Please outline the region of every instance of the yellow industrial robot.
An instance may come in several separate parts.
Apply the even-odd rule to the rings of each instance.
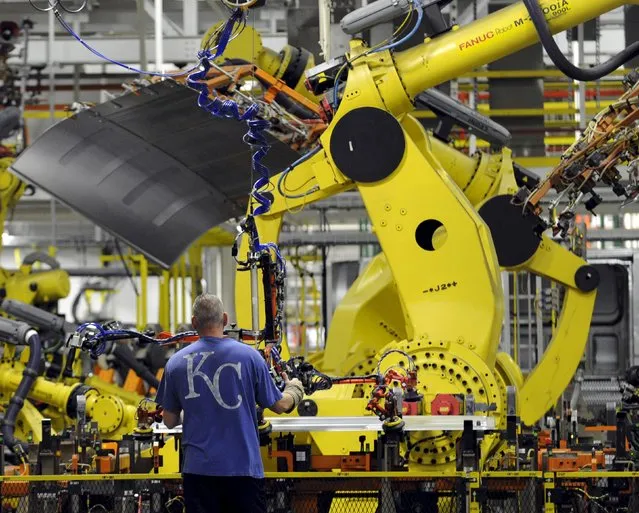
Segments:
[[[425,90],[537,42],[540,32],[545,46],[549,44],[537,12],[543,12],[554,34],[628,3],[621,0],[589,2],[554,0],[539,3],[519,2],[464,27],[447,27],[441,17],[432,19],[440,29],[420,45],[398,53],[387,47],[370,48],[360,39],[352,40],[349,55],[332,69],[328,64],[321,69],[321,81],[332,78],[335,89],[331,123],[321,137],[319,148],[270,181],[274,201],[269,212],[255,218],[261,241],[276,242],[285,212],[354,188],[360,192],[383,251],[359,278],[335,313],[324,358],[324,370],[349,370],[374,365],[377,357],[390,349],[401,349],[415,362],[426,415],[437,415],[441,397],[472,394],[503,429],[506,423],[506,386],[516,387],[518,413],[524,423],[534,424],[554,405],[574,374],[585,347],[598,281],[596,270],[542,233],[544,223],[514,204],[513,198],[522,184],[516,182],[508,149],[496,156],[467,157],[431,136],[411,114],[416,96]],[[503,315],[502,269],[523,270],[547,277],[567,290],[557,331],[541,361],[524,381],[521,371],[507,355],[498,352]],[[410,454],[412,467],[447,468],[454,464],[457,433],[412,434],[410,439],[420,447]],[[364,409],[367,400],[356,397],[355,385],[346,385],[313,395],[317,416],[347,415]],[[358,449],[357,435],[311,434],[314,444],[323,455]],[[251,325],[251,275],[239,272],[236,277],[236,309],[239,326]],[[487,436],[482,443],[482,455],[491,455],[501,443],[497,436]],[[348,74],[344,89],[339,88],[339,77]],[[245,240],[238,254],[245,255],[249,244]]]
[[[9,171],[10,166],[28,143],[28,133],[22,116],[23,98],[26,92],[26,77],[20,77],[8,64],[8,58],[18,43],[27,41],[31,23],[27,19],[20,28],[15,22],[0,21],[0,151],[0,222],[3,228],[8,215],[23,195],[28,186]],[[26,257],[17,272],[0,270],[0,298],[8,297],[32,304],[50,304],[69,294],[69,276],[59,268],[59,264],[49,256],[37,252]],[[46,271],[32,272],[36,263],[43,263],[51,268]],[[26,48],[23,52],[24,61],[22,66],[27,66]],[[13,139],[13,143],[5,143],[9,138]]]
[[[134,430],[137,424],[136,413],[142,397],[112,384],[103,382],[97,376],[81,376],[82,361],[73,357],[75,350],[69,351],[65,358],[49,362],[50,353],[35,334],[34,328],[63,337],[75,329],[56,314],[45,310],[68,295],[70,288],[70,278],[56,260],[46,253],[36,252],[26,256],[17,271],[0,270],[0,313],[10,319],[0,318],[0,340],[4,342],[0,364],[0,404],[5,405],[3,428],[6,445],[15,445],[11,440],[40,442],[43,417],[50,418],[55,433],[76,422],[80,413],[96,424],[98,435],[107,438],[117,438]],[[9,168],[28,142],[27,131],[22,118],[21,106],[25,89],[24,84],[19,88],[17,78],[5,62],[18,40],[28,37],[29,23],[20,28],[13,22],[1,22],[0,56],[0,142],[11,140],[16,142],[0,144],[0,225],[4,226],[6,219],[28,188],[26,184],[9,172]],[[46,377],[51,364],[62,368]],[[15,348],[21,345],[28,346],[19,355]],[[45,375],[40,375],[45,360]],[[42,263],[47,268],[37,268]],[[19,331],[20,337],[12,336]]]
[[[16,75],[8,65],[7,60],[16,43],[28,34],[30,23],[25,23],[22,28],[12,22],[3,21],[0,48],[0,76],[3,85],[0,89],[0,176],[0,223],[4,229],[5,221],[25,192],[27,185],[8,171],[16,157],[28,143],[28,134],[22,118],[21,106],[26,84],[19,85]],[[70,283],[68,274],[60,269],[58,262],[47,254],[36,252],[25,257],[19,269],[15,271],[0,269],[0,302],[15,300],[31,305],[49,306],[69,294]],[[29,350],[23,352],[20,362],[15,361],[15,346],[5,343],[0,364],[2,372],[16,372],[19,378],[29,355]],[[40,415],[31,403],[26,402],[18,416],[18,431],[24,426],[26,431],[31,430],[25,426],[31,426],[30,417]],[[4,392],[2,403],[6,405],[13,392],[3,388]],[[49,269],[37,269],[38,264],[45,264]]]

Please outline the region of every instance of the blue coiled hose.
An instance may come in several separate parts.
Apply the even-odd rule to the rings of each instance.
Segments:
[[[270,209],[272,203],[269,197],[261,192],[270,184],[270,172],[268,168],[262,161],[267,154],[270,147],[265,132],[270,126],[270,122],[262,119],[252,119],[247,121],[249,130],[243,139],[253,150],[252,159],[252,166],[254,171],[258,176],[252,190],[251,195],[258,205],[253,209],[253,215],[258,216],[267,213]]]
[[[224,117],[246,122],[248,126],[248,131],[242,140],[252,148],[252,169],[258,176],[250,195],[258,204],[253,211],[254,216],[265,214],[270,210],[272,203],[269,197],[263,194],[263,189],[268,186],[270,179],[270,173],[268,167],[262,162],[270,148],[265,132],[270,126],[270,122],[256,117],[259,113],[258,105],[253,103],[241,114],[237,103],[232,100],[221,100],[217,97],[209,98],[209,91],[204,81],[211,67],[210,62],[223,54],[228,44],[236,23],[242,22],[245,11],[237,8],[227,21],[216,46],[216,52],[213,56],[209,50],[202,50],[197,54],[200,61],[199,71],[189,74],[187,81],[188,85],[199,92],[198,105],[215,117]]]
[[[265,132],[270,126],[270,122],[266,120],[257,118],[259,111],[258,105],[253,103],[241,114],[238,104],[232,100],[222,100],[218,97],[209,98],[209,89],[204,81],[211,67],[210,60],[214,58],[208,50],[201,50],[198,55],[200,62],[199,70],[188,76],[187,83],[190,87],[199,92],[198,101],[198,106],[215,117],[228,118],[246,122],[248,126],[248,131],[243,139],[252,149],[252,169],[258,176],[251,192],[252,197],[258,205],[252,213],[256,216],[264,214],[271,210],[272,200],[261,192],[270,183],[270,173],[268,167],[262,162],[270,148]]]

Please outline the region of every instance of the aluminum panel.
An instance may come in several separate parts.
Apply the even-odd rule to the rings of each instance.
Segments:
[[[164,81],[87,110],[52,127],[27,149],[13,165],[13,171],[27,181],[44,190],[163,266],[168,267],[200,236],[210,228],[245,212],[247,195],[251,184],[251,151],[242,139],[247,129],[246,125],[235,120],[214,118],[197,106],[197,92],[171,81]],[[278,173],[296,158],[296,153],[271,137],[272,147],[264,161],[273,173]]]

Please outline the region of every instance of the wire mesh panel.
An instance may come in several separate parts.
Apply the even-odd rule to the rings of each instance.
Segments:
[[[268,512],[276,513],[463,513],[465,509],[465,484],[463,479],[444,477],[440,478],[354,477],[341,477],[339,478],[304,478],[267,480],[267,498]]]
[[[179,513],[184,511],[183,505],[181,481],[176,479],[138,479],[132,476],[119,476],[115,479],[75,480],[71,477],[50,476],[50,480],[7,480],[2,482],[1,491],[1,513],[8,513]]]
[[[554,489],[549,492],[550,499],[558,512],[567,513],[639,513],[639,473],[621,472],[595,472],[590,475],[583,473],[571,476],[567,473],[557,474],[554,485]]]
[[[487,513],[536,513],[541,511],[561,513],[639,513],[639,472],[546,473],[532,472],[493,472],[472,475],[426,473],[416,476],[408,474],[352,473],[337,475],[333,473],[272,473],[266,478],[265,495],[268,513],[465,513],[469,511]],[[43,476],[0,478],[0,513],[185,513],[182,482],[178,475],[133,475],[99,476],[84,475],[80,476]]]
[[[524,472],[520,473],[489,473],[481,478],[481,485],[477,492],[477,500],[483,513],[536,513],[543,510],[543,488],[540,474],[533,472]]]
[[[268,513],[464,513],[466,509],[466,483],[462,477],[381,477],[377,475],[333,477],[297,474],[295,478],[273,477],[266,479],[265,494]],[[1,513],[185,513],[181,480],[171,477],[149,478],[145,476],[110,476],[106,479],[84,475],[80,478],[53,476],[45,479],[40,476],[31,478],[4,480],[1,487]]]

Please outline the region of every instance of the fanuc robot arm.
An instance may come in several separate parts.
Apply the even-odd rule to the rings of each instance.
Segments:
[[[19,362],[0,365],[0,398],[9,405],[4,412],[2,427],[3,443],[23,461],[26,457],[24,443],[18,440],[18,431],[25,436],[30,428],[32,438],[36,441],[41,440],[40,425],[30,421],[32,405],[23,410],[28,400],[42,402],[72,418],[85,413],[96,422],[99,432],[104,436],[113,437],[131,432],[136,424],[136,407],[125,404],[115,396],[101,395],[93,388],[80,383],[69,385],[52,382],[39,375],[42,361],[42,349],[39,335],[28,323],[0,317],[0,340],[13,346],[28,345],[29,357],[25,366]],[[55,329],[61,329],[60,319],[47,318],[47,312],[37,314],[37,323]],[[23,422],[17,424],[16,420],[22,412]],[[35,315],[31,307],[28,316]],[[20,307],[21,312],[26,311]]]
[[[20,457],[24,457],[23,444],[17,440],[26,440],[28,436],[37,442],[41,439],[41,417],[30,402],[44,403],[61,417],[81,420],[87,417],[96,423],[96,429],[103,437],[116,438],[133,431],[137,424],[140,397],[130,405],[121,396],[123,391],[115,389],[112,394],[109,389],[90,377],[83,381],[75,379],[68,383],[56,382],[40,375],[44,355],[40,337],[34,328],[49,332],[55,332],[62,336],[75,331],[76,326],[66,322],[59,316],[25,303],[10,299],[0,301],[0,310],[20,320],[16,320],[0,317],[0,340],[5,343],[5,358],[10,358],[6,348],[22,345],[28,346],[28,359],[24,364],[22,359],[13,359],[0,364],[0,401],[8,404],[2,425],[3,442]],[[67,358],[67,365],[73,365],[73,358]],[[15,422],[20,414],[20,422]]]
[[[269,181],[274,200],[269,212],[254,218],[261,241],[277,241],[285,212],[354,188],[359,190],[383,251],[376,274],[367,275],[367,284],[358,280],[358,294],[375,293],[358,312],[351,312],[344,323],[336,315],[326,348],[339,347],[331,361],[347,360],[349,346],[385,341],[411,354],[419,365],[419,381],[431,401],[439,394],[470,394],[496,406],[492,414],[503,423],[505,406],[504,384],[518,387],[520,417],[525,424],[534,424],[558,399],[576,369],[585,346],[598,283],[597,273],[587,263],[542,234],[543,222],[512,201],[522,183],[517,184],[509,151],[505,149],[500,156],[467,157],[430,135],[410,116],[416,96],[425,90],[536,42],[539,37],[524,3],[518,2],[467,26],[445,31],[408,50],[399,53],[386,48],[372,50],[361,40],[352,40],[348,60],[338,62],[333,77],[349,69],[346,85],[340,92],[338,80],[332,106],[325,114],[331,119],[318,148]],[[502,269],[522,269],[546,277],[567,288],[557,332],[539,365],[523,380],[520,369],[498,351],[503,315]],[[559,32],[628,3],[618,0],[587,2],[560,0],[543,4],[551,32]],[[248,326],[252,318],[249,273],[238,273],[236,280],[236,309],[239,326]],[[385,317],[395,312],[398,325],[391,336],[382,333]],[[379,278],[385,273],[394,294],[384,299]],[[451,454],[441,454],[430,463],[445,464]],[[244,257],[250,248],[246,239],[238,251]],[[331,75],[329,66],[322,66],[322,80]],[[427,399],[425,413],[436,414]],[[360,321],[376,319],[365,328]]]

